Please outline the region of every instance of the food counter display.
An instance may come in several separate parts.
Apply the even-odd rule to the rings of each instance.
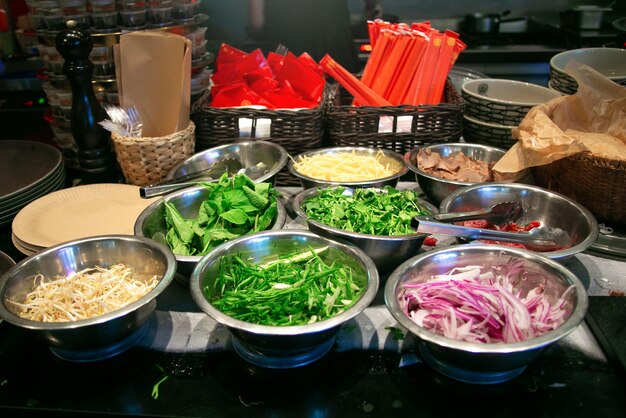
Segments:
[[[232,338],[228,331],[201,311],[191,298],[188,287],[175,280],[159,297],[156,312],[132,348],[110,359],[91,362],[66,361],[56,357],[46,345],[25,331],[5,322],[0,324],[0,410],[4,416],[92,416],[235,417],[247,415],[275,417],[330,416],[405,416],[416,413],[425,417],[440,417],[456,414],[476,416],[622,417],[626,409],[624,369],[598,335],[619,336],[619,329],[606,313],[608,306],[615,316],[624,311],[624,298],[610,297],[601,285],[601,279],[618,280],[626,265],[624,259],[611,259],[594,252],[584,252],[563,263],[584,283],[590,296],[588,323],[584,321],[568,336],[544,350],[519,377],[504,383],[487,385],[463,383],[444,376],[422,361],[417,351],[415,337],[402,330],[386,309],[381,286],[371,305],[341,328],[329,353],[309,365],[287,369],[274,369],[255,366],[239,357],[232,348]],[[307,225],[290,210],[294,197],[302,189],[294,187],[279,187],[281,198],[289,215],[284,229],[303,229]],[[10,242],[10,224],[2,227],[0,250],[19,260],[24,257]],[[439,237],[436,247],[423,246],[420,252],[455,245],[449,238]],[[417,183],[401,182],[399,186],[419,191]],[[593,313],[602,313],[600,321],[594,321]],[[382,284],[388,276],[381,275]]]

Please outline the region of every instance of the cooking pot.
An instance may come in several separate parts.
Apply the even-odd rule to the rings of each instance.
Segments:
[[[503,14],[497,14],[475,13],[466,15],[462,23],[463,31],[470,34],[494,34],[499,32],[499,26],[502,17],[508,15],[510,11],[505,11]]]

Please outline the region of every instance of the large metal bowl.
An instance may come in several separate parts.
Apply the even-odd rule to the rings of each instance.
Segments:
[[[417,336],[419,350],[424,360],[438,371],[452,378],[471,383],[488,384],[499,383],[512,379],[522,373],[527,365],[538,356],[543,348],[563,338],[575,329],[584,318],[588,304],[588,297],[583,285],[572,272],[560,264],[536,253],[516,248],[493,245],[465,245],[446,248],[426,253],[413,258],[400,265],[390,276],[384,289],[385,303],[393,317],[404,327]],[[425,329],[413,322],[403,310],[399,298],[404,283],[427,280],[432,275],[445,273],[456,267],[472,265],[487,266],[505,263],[511,259],[523,259],[526,279],[519,282],[519,289],[525,292],[540,284],[545,285],[546,293],[553,302],[572,284],[575,288],[565,296],[567,315],[565,322],[555,329],[536,338],[525,341],[512,343],[471,343],[448,338]]]
[[[255,140],[253,141],[246,141],[223,145],[201,151],[175,165],[167,175],[167,179],[183,176],[207,169],[220,161],[227,160],[235,160],[241,163],[242,168],[246,170],[247,175],[255,182],[270,182],[274,184],[278,172],[286,165],[288,158],[288,153],[281,145],[267,141]]]
[[[294,198],[293,208],[297,215],[307,222],[309,230],[334,240],[344,241],[356,246],[365,252],[374,262],[380,273],[388,272],[392,270],[404,261],[417,254],[425,239],[429,235],[420,233],[390,236],[366,234],[343,230],[329,226],[308,217],[302,206],[305,201],[318,195],[319,189],[314,188],[302,191]],[[426,201],[418,200],[419,204],[425,207],[433,214],[438,212],[436,207]],[[346,192],[351,193],[354,189],[347,188]]]
[[[595,242],[599,233],[599,226],[594,216],[586,208],[563,195],[535,186],[516,183],[496,183],[488,184],[484,183],[458,190],[448,196],[441,202],[440,213],[475,210],[490,207],[497,203],[507,201],[516,201],[522,204],[524,212],[517,224],[527,224],[532,221],[539,221],[543,226],[562,229],[567,232],[571,240],[570,248],[542,253],[547,257],[557,260],[565,260],[576,254],[585,250]]]
[[[427,173],[418,168],[417,163],[417,155],[421,149],[429,149],[440,154],[443,157],[447,157],[456,152],[461,152],[466,156],[475,160],[491,163],[497,162],[507,151],[496,147],[484,145],[467,143],[445,143],[443,144],[435,144],[416,148],[405,154],[404,161],[409,170],[415,173],[416,180],[419,184],[421,189],[426,195],[430,202],[438,206],[443,199],[451,193],[462,188],[474,185],[479,183],[457,181],[444,179]],[[528,170],[524,170],[506,181],[513,182],[522,181],[528,174]]]
[[[50,346],[51,350],[59,357],[73,361],[93,361],[111,357],[133,346],[145,331],[144,325],[156,307],[156,297],[165,290],[172,280],[176,269],[176,261],[171,251],[164,245],[143,237],[120,235],[91,237],[64,243],[51,247],[21,261],[4,274],[0,280],[0,316],[10,323],[33,332]],[[146,280],[156,275],[159,281],[156,287],[140,299],[118,310],[93,318],[71,322],[40,322],[23,318],[14,311],[14,305],[7,303],[7,299],[23,303],[26,296],[34,287],[33,279],[35,275],[41,274],[50,279],[57,275],[67,275],[80,270],[97,266],[108,267],[118,263],[122,263],[132,268],[136,279]]]
[[[311,232],[302,230],[284,230],[257,233],[235,239],[219,246],[200,260],[193,272],[190,283],[191,294],[194,300],[203,311],[230,330],[233,337],[233,346],[237,353],[248,362],[262,367],[273,368],[291,368],[308,364],[322,357],[332,348],[336,333],[340,326],[364,310],[373,300],[378,290],[379,278],[375,267],[371,260],[359,249],[321,237]],[[297,251],[306,251],[328,245],[327,250],[318,254],[324,261],[329,263],[336,260],[360,273],[364,279],[366,288],[357,302],[345,311],[329,319],[305,325],[289,326],[268,326],[250,323],[234,319],[215,308],[206,297],[202,290],[205,285],[211,286],[215,281],[218,274],[221,259],[235,254],[243,259],[258,263],[276,259],[276,256],[290,254]]]
[[[138,236],[156,239],[163,242],[167,233],[167,229],[165,217],[165,202],[173,204],[185,219],[193,218],[197,217],[202,202],[206,200],[208,195],[208,190],[203,186],[195,186],[197,187],[188,188],[169,194],[147,206],[140,214],[134,224],[134,234]],[[196,264],[203,256],[187,256],[174,254],[178,265],[176,280],[182,284],[187,285],[190,276]],[[282,229],[286,220],[286,212],[283,204],[277,198],[277,205],[278,213],[276,218],[269,228],[275,230]]]
[[[372,147],[342,146],[344,147],[338,147],[324,148],[301,153],[293,159],[289,159],[288,168],[295,177],[299,178],[303,188],[306,189],[317,187],[343,186],[350,187],[384,187],[385,185],[396,186],[402,176],[409,171],[405,166],[401,155],[393,151]],[[397,169],[395,173],[389,176],[382,178],[375,178],[364,181],[333,181],[306,176],[295,169],[294,162],[306,157],[310,157],[318,155],[330,154],[334,155],[347,152],[354,153],[358,156],[367,156],[374,157],[381,153],[381,162]]]

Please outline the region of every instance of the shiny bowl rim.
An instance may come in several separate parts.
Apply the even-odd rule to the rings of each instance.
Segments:
[[[20,261],[0,278],[0,295],[3,299],[0,303],[0,316],[10,323],[23,328],[41,331],[58,331],[83,328],[105,323],[125,316],[148,304],[164,291],[174,279],[177,263],[173,253],[167,246],[157,241],[141,236],[120,234],[93,236],[64,242],[38,252]],[[96,317],[74,321],[60,322],[49,322],[35,321],[20,317],[9,310],[4,305],[4,297],[7,281],[17,272],[35,260],[56,252],[60,249],[89,242],[102,241],[109,241],[116,240],[140,242],[159,251],[165,258],[166,269],[157,286],[148,293],[136,301],[117,310]]]
[[[566,72],[564,67],[561,67],[557,65],[556,61],[561,59],[565,56],[569,55],[576,56],[576,54],[582,54],[589,52],[593,54],[601,51],[605,54],[608,50],[610,54],[626,54],[626,49],[622,48],[596,47],[591,47],[587,48],[579,48],[563,51],[554,55],[550,59],[549,64],[552,69],[558,72],[568,76],[573,79],[573,77]],[[606,76],[599,70],[595,68],[594,69],[599,72],[606,77],[612,80],[620,80],[626,78],[626,72],[620,75],[614,76]]]
[[[201,185],[198,185],[182,189],[168,194],[159,198],[142,210],[136,219],[133,228],[135,236],[144,236],[142,230],[141,226],[144,222],[146,217],[165,201],[169,198],[174,198],[180,195],[200,189],[205,187]],[[282,229],[286,222],[287,215],[285,207],[280,198],[276,197],[277,207],[277,215],[275,223],[269,230]],[[204,256],[191,256],[174,254],[177,261],[184,262],[190,262],[194,263],[200,260]]]
[[[252,146],[256,145],[267,146],[276,149],[280,155],[278,161],[274,164],[274,168],[264,175],[252,181],[257,182],[263,182],[270,179],[285,167],[289,159],[289,155],[285,148],[276,143],[262,140],[254,140],[249,141],[233,142],[202,150],[179,162],[168,172],[166,179],[172,179],[175,172],[185,165],[185,163],[196,156],[211,152],[219,151],[238,146]]]
[[[302,208],[302,203],[307,199],[318,193],[320,189],[327,189],[342,188],[345,186],[329,186],[331,187],[305,189],[297,194],[294,198],[293,205],[293,209],[299,217],[309,224],[313,225],[327,232],[347,240],[352,239],[366,239],[374,241],[389,242],[404,242],[408,240],[416,240],[421,239],[431,234],[422,233],[418,233],[398,235],[377,235],[353,232],[340,229],[330,226],[315,220],[309,219]],[[439,212],[436,206],[419,198],[418,203],[427,207],[433,213]],[[376,189],[380,190],[380,188],[371,188]]]
[[[379,274],[373,261],[360,249],[354,246],[338,242],[306,230],[296,229],[285,229],[283,230],[265,231],[243,236],[221,244],[203,257],[196,265],[190,277],[190,292],[194,301],[202,311],[219,323],[239,331],[260,335],[283,336],[294,336],[310,334],[326,331],[343,324],[360,313],[371,304],[377,294],[380,281]],[[235,319],[223,313],[213,306],[203,294],[200,283],[204,277],[200,277],[202,271],[209,261],[228,253],[231,248],[242,242],[257,239],[270,237],[283,237],[286,236],[301,236],[321,241],[340,249],[360,261],[367,273],[367,287],[358,301],[348,309],[328,319],[310,324],[287,326],[270,326],[251,323]]]
[[[331,186],[339,186],[343,185],[351,187],[356,187],[365,186],[374,183],[378,183],[395,180],[408,172],[408,168],[405,165],[401,154],[391,150],[375,147],[353,146],[339,146],[335,147],[327,147],[303,152],[289,159],[287,166],[290,172],[295,176],[302,180],[310,182],[323,184]],[[397,172],[391,176],[361,181],[331,181],[310,177],[303,174],[296,170],[293,162],[302,156],[308,156],[333,152],[349,152],[351,151],[365,151],[370,154],[374,154],[381,152],[386,156],[395,160],[403,167]]]
[[[484,184],[494,184],[494,182],[464,182],[456,180],[450,180],[428,174],[417,167],[417,163],[413,163],[413,159],[416,159],[418,151],[423,148],[429,148],[435,150],[439,148],[450,147],[476,148],[483,149],[487,151],[495,151],[502,152],[501,158],[508,152],[500,148],[488,145],[469,143],[443,143],[441,144],[433,144],[414,148],[405,154],[404,159],[405,163],[410,170],[419,176],[421,176],[430,180],[458,186],[465,187]],[[514,182],[518,181],[526,176],[529,170],[525,169],[518,173],[515,177],[511,178],[510,182]],[[505,184],[509,184],[507,181]]]
[[[487,244],[477,244],[449,247],[436,250],[417,255],[406,261],[396,268],[387,280],[384,291],[385,304],[393,317],[403,326],[421,340],[446,348],[465,352],[469,354],[506,354],[537,349],[557,341],[569,334],[581,323],[585,316],[588,305],[588,296],[585,287],[575,274],[566,267],[556,261],[537,253],[515,247]],[[574,285],[577,300],[571,314],[566,321],[557,328],[530,340],[512,343],[473,343],[460,341],[431,332],[416,324],[401,311],[397,298],[397,289],[402,275],[421,261],[431,258],[443,253],[457,253],[461,251],[482,252],[494,252],[498,251],[502,254],[512,255],[518,257],[545,265],[557,271],[566,278],[569,283]]]
[[[550,259],[566,259],[587,249],[595,242],[599,234],[599,225],[594,215],[582,205],[562,194],[537,186],[519,183],[510,183],[494,182],[492,183],[482,183],[473,185],[463,189],[456,190],[444,198],[440,204],[439,209],[443,212],[447,211],[447,208],[452,201],[459,196],[471,191],[485,187],[501,187],[530,190],[550,196],[554,196],[559,199],[567,202],[578,209],[583,215],[588,222],[591,230],[589,235],[580,243],[564,250],[545,252],[539,253]]]
[[[537,91],[548,92],[552,94],[554,91],[540,85],[516,80],[504,79],[483,78],[479,79],[468,80],[463,83],[461,88],[462,92],[476,99],[500,104],[513,106],[517,107],[521,106],[526,107],[533,107],[548,101],[540,102],[529,102],[508,100],[481,95],[469,90],[470,85],[485,83],[498,84],[524,87],[528,87]],[[560,94],[549,100],[562,96]]]

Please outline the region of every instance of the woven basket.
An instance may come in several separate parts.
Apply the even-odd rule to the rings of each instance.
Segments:
[[[385,106],[379,107],[361,106],[357,107],[351,105],[353,98],[348,92],[336,86],[331,92],[331,98],[327,112],[327,119],[330,143],[334,146],[358,146],[383,148],[403,154],[415,148],[435,143],[456,142],[462,136],[463,110],[464,106],[462,98],[448,78],[445,90],[445,102],[437,105],[411,106]],[[379,125],[387,120],[390,131],[381,131]],[[405,129],[401,127],[406,123]]]
[[[289,154],[296,155],[302,152],[321,148],[325,145],[324,114],[325,102],[328,96],[328,86],[321,105],[312,109],[290,110],[279,110],[244,108],[215,108],[210,106],[210,95],[206,95],[195,104],[191,116],[196,125],[196,152],[206,149],[239,141],[247,141],[256,139],[273,142],[284,147]],[[280,186],[300,186],[300,181],[285,168],[278,173],[275,183]],[[262,125],[269,128],[269,136],[258,136]],[[240,122],[243,118],[251,130],[243,132],[240,128]]]
[[[195,143],[195,124],[191,121],[189,126],[184,130],[162,137],[122,137],[112,132],[111,136],[117,159],[125,179],[128,184],[143,186],[149,185],[164,180],[171,169],[179,162],[193,155]]]
[[[609,223],[617,223],[626,226],[626,161],[609,159],[590,155],[586,153],[581,153],[554,162],[547,165],[535,167],[533,171],[535,181],[538,185],[567,196],[585,207],[590,211],[601,221]]]

